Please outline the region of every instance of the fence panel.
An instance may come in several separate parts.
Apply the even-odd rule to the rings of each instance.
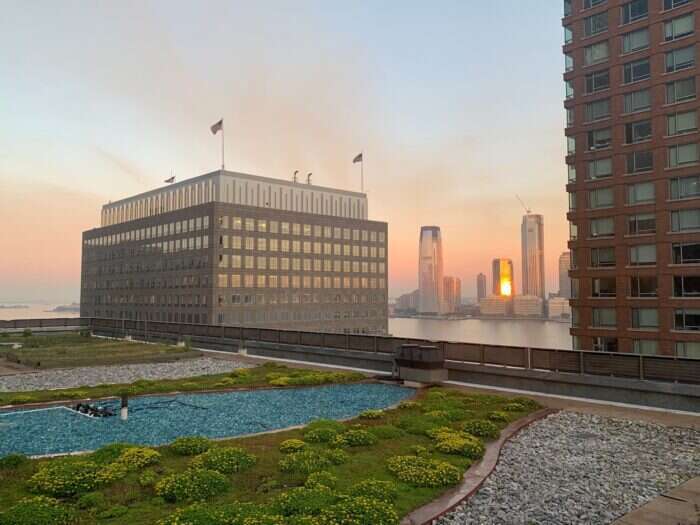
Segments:
[[[607,375],[619,377],[639,378],[639,357],[634,354],[621,354],[588,352],[583,352],[584,369],[584,373],[595,375]]]
[[[280,343],[289,344],[300,344],[300,333],[296,331],[286,330],[280,332]]]
[[[643,361],[644,379],[659,381],[676,381],[686,383],[700,384],[700,359],[675,358],[658,356],[644,356]]]
[[[345,349],[348,338],[345,334],[335,334],[325,333],[322,338],[322,342],[321,346],[332,348]]]
[[[255,341],[259,340],[259,329],[255,328],[251,328],[246,327],[242,328],[242,337],[246,340],[250,340]]]
[[[445,358],[448,360],[472,362],[480,363],[482,354],[481,349],[481,345],[477,344],[466,343],[446,342],[445,345]]]
[[[525,368],[527,367],[527,349],[522,347],[496,346],[484,345],[484,362],[488,364],[492,364]]]
[[[374,351],[374,336],[350,335],[348,337],[348,348],[355,350],[364,351]]]
[[[260,329],[259,332],[260,341],[269,342],[277,342],[279,337],[279,331],[274,329]]]
[[[300,340],[299,344],[306,346],[315,346],[319,347],[323,346],[323,338],[324,334],[320,333],[312,332],[299,332]]]

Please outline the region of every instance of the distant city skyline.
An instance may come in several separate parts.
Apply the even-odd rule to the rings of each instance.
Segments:
[[[543,299],[546,297],[545,268],[544,257],[544,220],[542,215],[537,214],[528,213],[522,217],[521,230],[521,249],[522,295],[530,295],[539,297]]]
[[[418,252],[419,256],[418,286],[419,291],[418,312],[425,314],[445,314],[444,287],[443,254],[441,231],[438,226],[423,226],[420,231]]]

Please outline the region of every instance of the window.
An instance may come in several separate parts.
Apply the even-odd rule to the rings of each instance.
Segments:
[[[605,158],[603,159],[598,159],[588,162],[588,178],[592,180],[600,179],[612,176],[612,158]]]
[[[637,111],[643,111],[651,108],[651,96],[648,89],[643,89],[639,91],[634,91],[631,93],[627,93],[624,98],[625,113],[633,113]]]
[[[571,136],[567,136],[567,154],[570,155],[575,153],[576,149],[576,142],[575,137]]]
[[[695,264],[700,263],[700,243],[674,243],[672,246],[673,264]]]
[[[613,337],[608,337],[598,336],[593,338],[593,350],[601,352],[617,352],[618,348],[618,343],[617,338]]]
[[[593,150],[605,148],[610,147],[612,139],[611,128],[604,128],[601,129],[589,131],[587,135],[588,139],[588,149]]]
[[[688,46],[690,47],[680,48],[667,52],[665,56],[666,70],[667,73],[675,72],[684,69],[690,68],[694,66],[695,58],[695,50],[694,46]]]
[[[590,236],[595,238],[606,237],[614,237],[614,220],[611,216],[606,218],[602,218],[594,219],[590,220]]]
[[[621,6],[621,24],[627,24],[639,20],[648,16],[648,0],[633,0]]]
[[[577,240],[578,236],[578,231],[577,224],[570,221],[569,226],[569,232],[570,236],[569,239],[572,240]]]
[[[601,5],[607,1],[605,0],[583,0],[583,7],[584,9],[588,9]]]
[[[659,324],[658,319],[658,310],[655,308],[632,308],[632,328],[654,329],[658,328]]]
[[[607,39],[606,41],[599,42],[588,46],[584,48],[584,65],[588,66],[605,61],[609,58],[609,47]]]
[[[594,278],[592,281],[592,296],[599,298],[608,298],[616,296],[616,281],[615,277],[605,277],[603,278]]]
[[[565,108],[566,110],[566,124],[568,128],[574,124],[574,118],[575,112],[574,108]]]
[[[614,191],[612,187],[607,188],[601,188],[589,191],[588,198],[589,196],[589,208],[594,209],[612,207],[614,204]]]
[[[655,215],[652,213],[647,213],[643,214],[639,214],[628,216],[628,234],[633,235],[647,234],[656,232],[656,226]]]
[[[623,75],[624,83],[626,84],[647,79],[650,77],[650,63],[648,58],[642,59],[627,63],[623,65]]]
[[[691,0],[664,0],[664,10],[669,10],[690,3]]]
[[[630,255],[630,265],[634,266],[655,265],[656,263],[656,245],[650,244],[652,245],[641,245],[630,247],[629,253]]]
[[[653,170],[653,151],[636,151],[626,155],[626,171],[630,174],[643,172]]]
[[[565,72],[573,71],[574,67],[574,59],[572,55],[570,54],[565,54]]]
[[[615,251],[614,247],[602,247],[598,248],[591,248],[591,267],[614,267],[616,264]]]
[[[667,135],[671,136],[691,132],[697,130],[697,114],[695,110],[667,115]]]
[[[658,342],[655,340],[633,340],[633,352],[637,354],[646,355],[656,355],[658,352]]]
[[[680,342],[675,342],[675,349],[677,357],[700,359],[700,342],[690,341],[684,341]]]
[[[668,167],[673,168],[689,164],[698,163],[698,145],[694,143],[689,144],[682,144],[668,147],[667,151]]]
[[[700,330],[700,309],[676,309],[674,317],[674,328],[678,330],[691,330],[695,331]]]
[[[596,327],[608,328],[611,327],[616,327],[616,310],[613,308],[592,308],[593,320],[593,326]]]
[[[700,176],[696,175],[692,176],[675,178],[670,181],[670,193],[671,199],[675,200],[695,197],[700,196]]]
[[[664,27],[664,31],[665,41],[672,41],[694,33],[695,22],[694,19],[694,14],[687,14],[689,15],[682,16],[669,21],[665,22]]]
[[[649,45],[649,31],[646,27],[639,30],[628,33],[622,36],[622,53],[629,53],[647,48]]]
[[[674,297],[700,297],[700,275],[690,275],[688,276],[673,276],[674,289],[673,292]]]
[[[652,202],[655,200],[655,187],[653,182],[645,182],[627,186],[627,205],[634,205]]]
[[[568,192],[569,210],[572,211],[576,209],[576,194],[573,192],[569,193]]]
[[[588,74],[585,77],[586,93],[589,94],[597,92],[609,88],[610,82],[609,70],[605,69]]]
[[[684,101],[694,99],[696,95],[695,78],[691,77],[666,84],[666,102],[670,104]]]
[[[564,12],[563,16],[566,17],[571,15],[573,11],[572,8],[572,1],[574,0],[564,0]]]
[[[640,121],[626,124],[625,129],[625,139],[627,144],[635,143],[651,139],[652,133],[652,129],[651,120]]]
[[[571,80],[566,80],[565,83],[565,99],[568,100],[574,97],[574,88],[573,81]]]
[[[695,230],[700,229],[700,209],[690,209],[686,210],[679,210],[671,212],[671,231],[676,232]]]
[[[584,19],[584,35],[587,37],[595,35],[603,32],[608,29],[608,15],[607,11],[606,11],[590,16]]]
[[[592,102],[586,104],[585,108],[585,112],[586,122],[590,122],[606,118],[610,116],[610,99],[604,99]]]
[[[576,180],[576,169],[575,165],[571,164],[567,164],[567,176],[568,182],[575,182]],[[357,248],[358,247],[353,247],[353,249]]]
[[[565,26],[564,27],[564,44],[568,44],[572,42],[573,40],[573,34],[572,27],[569,25]]]
[[[658,281],[656,276],[632,276],[630,279],[630,297],[657,297],[658,293]]]

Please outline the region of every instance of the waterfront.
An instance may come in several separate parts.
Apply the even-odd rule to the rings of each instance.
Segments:
[[[389,331],[393,336],[440,340],[503,345],[526,346],[545,348],[572,349],[572,343],[568,323],[545,320],[509,320],[481,319],[448,320],[403,318],[389,318]]]
[[[11,302],[0,302],[4,307],[0,308],[0,320],[29,319],[79,317],[79,312],[73,311],[63,311],[57,312],[51,311],[59,305],[55,303],[45,303],[47,304],[20,302]]]

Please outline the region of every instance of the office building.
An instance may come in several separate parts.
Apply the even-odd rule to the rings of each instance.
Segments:
[[[461,279],[456,277],[446,276],[443,279],[444,307],[444,313],[454,313],[461,305]]]
[[[491,317],[503,317],[512,314],[512,297],[504,295],[489,295],[479,301],[479,311],[482,316]]]
[[[441,232],[438,226],[423,226],[420,233],[419,248],[419,314],[436,315],[444,313],[443,274],[443,261]]]
[[[398,297],[396,302],[395,311],[398,313],[414,314],[418,311],[419,295],[419,290],[413,290],[415,291],[405,294]]]
[[[540,297],[544,300],[545,296],[544,243],[544,228],[542,215],[528,213],[522,218],[521,231],[522,263],[522,294]]]
[[[518,295],[513,298],[513,315],[520,317],[542,317],[543,313],[544,301],[541,297],[532,295]]]
[[[571,263],[571,253],[567,251],[561,254],[558,261],[559,275],[559,287],[558,296],[568,299],[571,299],[571,284],[569,274]]]
[[[512,260],[504,258],[493,259],[492,266],[492,294],[496,296],[505,296],[509,297],[515,294],[514,276]]]
[[[101,226],[83,233],[81,308],[82,316],[209,324],[237,325],[351,333],[387,333],[387,223],[367,220],[367,198],[365,194],[226,171],[216,171],[102,206]]]
[[[569,303],[569,299],[564,297],[552,297],[547,301],[548,311],[548,317],[551,319],[569,319],[571,314],[571,308]]]
[[[696,299],[700,294],[700,142],[698,138],[697,53],[699,2],[687,0],[564,0],[565,99],[570,235],[572,258],[572,335],[577,349],[700,357],[700,307]]]
[[[477,297],[477,301],[479,301],[487,296],[487,284],[486,275],[480,272],[477,276],[476,281]]]

